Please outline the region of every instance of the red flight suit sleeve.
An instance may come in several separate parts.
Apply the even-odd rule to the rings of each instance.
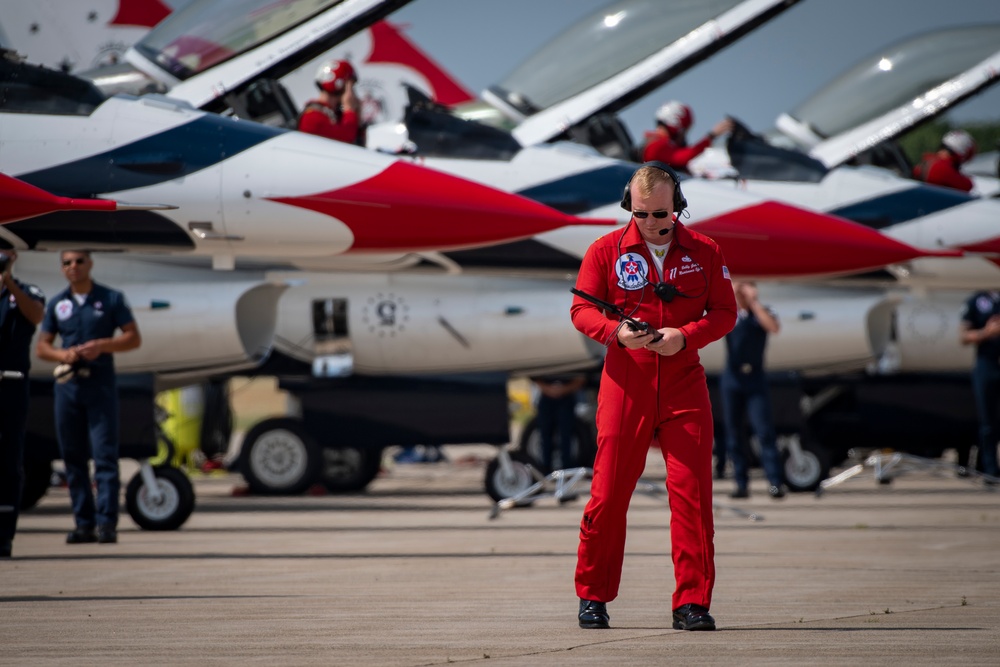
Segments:
[[[582,333],[604,345],[615,339],[615,332],[620,322],[615,314],[606,314],[602,309],[578,296],[574,296],[570,311],[574,326]],[[589,247],[582,261],[576,284],[577,289],[605,301],[614,302],[608,297],[611,268],[608,264],[607,254],[597,241]]]
[[[303,113],[298,127],[300,131],[347,143],[355,143],[358,134],[359,124],[357,114],[351,110],[344,110],[339,123],[332,122],[328,116],[319,110],[310,109]]]
[[[700,319],[678,328],[685,336],[687,348],[700,349],[728,334],[734,328],[737,318],[737,307],[733,289],[721,250],[714,243],[707,249],[710,253],[711,262],[708,272],[709,284],[705,312]]]
[[[653,141],[647,145],[643,157],[644,161],[661,161],[677,169],[686,169],[690,161],[699,155],[711,144],[713,137],[709,134],[696,144],[682,147],[668,140]]]
[[[966,192],[971,191],[974,185],[972,180],[959,171],[947,160],[939,160],[931,165],[927,173],[926,181],[931,184],[954,188]]]

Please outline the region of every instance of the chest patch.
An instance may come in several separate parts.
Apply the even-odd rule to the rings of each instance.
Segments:
[[[73,314],[73,302],[69,299],[63,299],[56,304],[55,311],[56,316],[59,321],[65,321]]]
[[[646,261],[641,255],[634,253],[627,253],[620,256],[615,263],[615,272],[618,278],[618,287],[627,290],[635,290],[640,289],[647,284],[648,269],[648,265]]]

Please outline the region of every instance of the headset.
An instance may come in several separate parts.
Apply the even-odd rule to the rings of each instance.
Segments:
[[[680,181],[678,175],[674,169],[665,163],[660,161],[651,161],[643,163],[640,168],[647,166],[652,166],[666,173],[674,183],[674,190],[673,199],[675,216],[679,216],[687,207],[688,203],[681,190]],[[621,208],[631,213],[632,209],[631,207],[632,203],[630,190],[630,186],[635,174],[634,172],[624,187],[623,196],[620,204]]]

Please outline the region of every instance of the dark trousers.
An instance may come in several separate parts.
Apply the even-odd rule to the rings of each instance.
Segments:
[[[115,380],[113,376],[74,380],[55,386],[55,424],[66,472],[76,525],[80,528],[91,528],[97,525],[117,526],[119,507],[120,480],[119,473],[119,433],[118,402]],[[89,469],[89,460],[92,456],[95,465],[96,501],[93,493]]]
[[[998,476],[997,445],[1000,435],[1000,366],[993,362],[977,358],[972,373],[973,390],[980,424],[979,453],[979,460],[985,473],[992,476]]]
[[[13,540],[18,519],[24,480],[24,435],[29,397],[29,385],[27,379],[0,379],[0,540]]]
[[[771,485],[779,486],[783,484],[782,468],[776,440],[776,433],[773,423],[769,393],[766,375],[759,373],[742,375],[726,371],[721,375],[720,383],[727,453],[733,464],[734,478],[739,489],[748,487],[749,444],[745,435],[745,417],[749,418],[750,424],[759,441],[761,449],[761,464]]]
[[[538,401],[536,422],[540,438],[542,454],[542,464],[547,472],[553,470],[554,438],[559,440],[560,464],[563,469],[575,466],[575,458],[573,450],[573,444],[575,417],[576,395],[570,395],[559,398],[553,398],[542,395]]]

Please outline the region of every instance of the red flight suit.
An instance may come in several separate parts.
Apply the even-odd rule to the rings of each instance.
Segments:
[[[351,144],[356,144],[359,131],[359,123],[358,114],[350,109],[344,109],[340,112],[318,100],[313,100],[308,103],[299,119],[298,130]]]
[[[643,161],[661,161],[676,169],[687,170],[688,163],[711,145],[713,138],[711,134],[707,135],[699,142],[690,146],[683,146],[673,140],[670,135],[656,132],[646,134],[647,142],[643,152]]]
[[[913,176],[930,184],[953,188],[966,192],[971,191],[974,185],[973,180],[961,173],[956,162],[953,158],[940,156],[932,153],[924,155],[922,162],[914,167]]]
[[[727,334],[736,323],[737,309],[731,281],[720,250],[714,241],[677,223],[664,264],[665,281],[674,285],[686,298],[678,295],[668,304],[655,295],[653,286],[659,279],[647,247],[635,224],[598,239],[586,252],[577,281],[577,289],[622,307],[634,319],[647,322],[655,328],[678,327],[687,339],[685,349],[670,357],[645,349],[629,350],[616,341],[619,318],[576,296],[570,310],[575,327],[583,333],[608,346],[598,397],[597,421],[598,445],[590,498],[583,516],[575,579],[578,598],[610,603],[618,595],[626,537],[626,514],[654,438],[659,442],[667,467],[666,487],[669,493],[671,550],[676,582],[672,609],[691,603],[709,608],[715,579],[712,486],[713,419],[704,371],[697,350]]]

